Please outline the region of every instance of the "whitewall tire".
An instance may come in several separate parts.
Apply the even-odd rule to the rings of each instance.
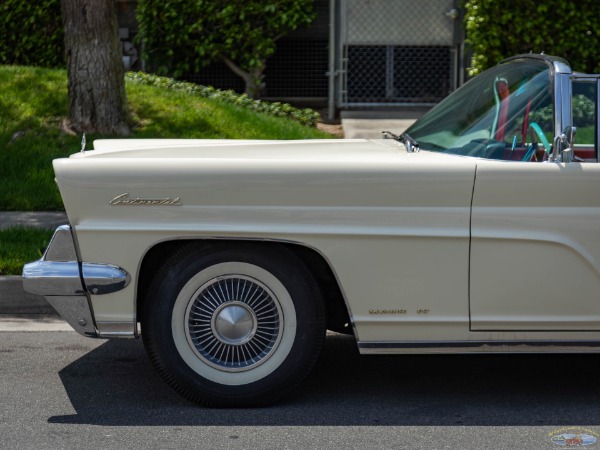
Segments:
[[[307,375],[318,356],[324,335],[324,307],[318,288],[310,273],[300,260],[286,248],[244,243],[234,248],[217,243],[208,245],[189,244],[170,257],[157,274],[143,308],[142,321],[142,336],[150,358],[168,384],[184,396],[202,405],[215,406],[248,406],[272,403],[293,388]]]

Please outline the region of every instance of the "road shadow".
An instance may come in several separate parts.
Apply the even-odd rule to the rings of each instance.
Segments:
[[[537,426],[600,425],[600,355],[437,355],[359,356],[353,338],[339,335],[328,336],[321,358],[309,378],[287,400],[272,407],[239,410],[201,408],[181,398],[168,387],[155,372],[144,352],[141,341],[117,340],[109,341],[62,369],[59,376],[77,414],[51,417],[49,423],[124,426],[177,426],[200,425],[226,426]]]

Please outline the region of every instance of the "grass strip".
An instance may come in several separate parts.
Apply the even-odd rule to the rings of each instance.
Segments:
[[[64,209],[54,178],[51,160],[79,152],[81,135],[73,136],[61,130],[61,125],[68,112],[67,76],[64,70],[16,66],[0,66],[0,211],[55,211]],[[188,85],[172,84],[168,79],[162,87],[163,79],[154,80],[158,85],[151,85],[138,81],[128,81],[126,87],[132,126],[131,138],[258,139],[300,139],[327,138],[332,136],[299,122],[311,122],[315,117],[308,111],[290,109],[289,105],[266,105],[273,111],[256,112],[265,105],[228,92],[221,93],[205,88],[203,92],[209,96],[190,94]],[[87,134],[88,142],[105,137],[98,134]],[[297,115],[296,120],[272,115]]]
[[[0,275],[4,276],[9,275],[21,275],[23,264],[39,259],[42,255],[48,245],[54,231],[32,227],[17,226],[0,230]]]
[[[249,110],[263,113],[277,117],[285,117],[291,120],[296,121],[304,125],[314,127],[320,118],[320,114],[309,108],[302,109],[296,108],[287,103],[275,102],[268,102],[252,99],[245,94],[239,94],[231,90],[222,90],[209,86],[204,86],[189,82],[179,81],[172,78],[158,76],[153,74],[138,72],[127,72],[126,77],[127,82],[156,86],[188,93],[202,97],[208,98],[242,107]]]

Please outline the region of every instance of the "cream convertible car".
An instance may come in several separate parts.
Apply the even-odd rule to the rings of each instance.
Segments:
[[[42,260],[24,266],[25,289],[44,296],[81,335],[103,338],[142,336],[151,360],[168,384],[186,397],[203,405],[232,406],[268,404],[296,386],[309,372],[320,352],[326,329],[354,334],[360,353],[600,351],[600,166],[598,162],[598,75],[576,74],[563,59],[536,54],[513,57],[468,82],[398,137],[379,140],[262,141],[201,140],[96,140],[95,149],[54,161],[54,169],[71,225],[60,226]]]

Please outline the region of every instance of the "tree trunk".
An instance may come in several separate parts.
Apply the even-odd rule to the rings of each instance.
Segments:
[[[244,80],[245,84],[245,92],[251,99],[259,99],[265,87],[264,78],[265,63],[263,63],[258,67],[253,68],[248,72],[242,69],[230,59],[222,55],[221,58],[230,69]]]
[[[79,132],[93,132],[124,135],[129,133],[127,107],[121,46],[118,36],[118,25],[114,0],[61,0],[67,62],[70,127]]]

